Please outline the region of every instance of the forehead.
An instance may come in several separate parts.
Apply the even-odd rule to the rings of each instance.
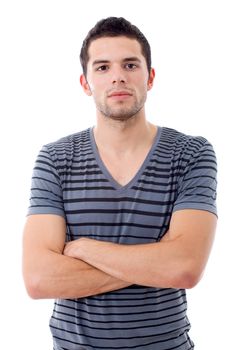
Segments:
[[[90,45],[89,50],[88,48],[89,63],[91,63],[95,60],[101,60],[101,59],[110,61],[117,60],[121,60],[127,57],[137,57],[142,60],[144,59],[142,52],[140,43],[135,39],[128,38],[123,36],[117,37],[105,37],[99,38],[93,41]]]

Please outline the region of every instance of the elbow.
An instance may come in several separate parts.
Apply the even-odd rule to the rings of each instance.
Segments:
[[[34,274],[30,276],[28,275],[24,275],[24,282],[27,293],[28,294],[30,298],[37,300],[37,299],[41,299],[45,298],[42,287],[41,278],[35,274]]]
[[[188,274],[187,272],[183,278],[182,285],[183,285],[183,289],[191,289],[195,287],[197,285],[201,278],[202,277],[194,273],[190,272]]]
[[[175,281],[174,280],[174,284],[177,286],[175,288],[187,289],[191,289],[195,287],[199,282],[201,278],[202,274],[197,271],[194,270],[196,269],[187,269],[189,270],[182,271]]]

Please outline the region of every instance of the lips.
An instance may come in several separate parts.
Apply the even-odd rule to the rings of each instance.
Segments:
[[[122,91],[115,91],[109,94],[108,97],[121,97],[128,96],[132,96],[132,92],[131,94],[130,92],[121,90]]]

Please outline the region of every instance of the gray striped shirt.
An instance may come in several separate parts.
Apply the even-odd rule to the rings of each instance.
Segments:
[[[216,214],[216,158],[212,147],[208,141],[202,137],[189,136],[169,128],[159,127],[155,141],[142,166],[132,180],[126,186],[120,186],[112,177],[100,158],[95,142],[92,128],[66,137],[43,147],[39,155],[33,172],[29,214],[47,213],[61,215],[65,218],[67,225],[67,241],[85,237],[125,244],[135,244],[156,242],[160,240],[168,229],[172,213],[177,210],[188,209],[197,209],[206,210]],[[188,335],[190,324],[186,313],[187,305],[185,289],[154,288],[134,285],[124,289],[80,299],[60,299],[55,302],[50,324],[54,342],[54,349],[59,350],[123,349],[162,350],[178,349],[183,350],[193,349],[194,346]]]

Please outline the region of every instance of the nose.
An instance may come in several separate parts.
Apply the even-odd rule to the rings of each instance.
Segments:
[[[121,83],[126,83],[127,79],[126,80],[126,75],[124,71],[121,67],[114,67],[112,70],[112,74],[111,81],[112,79],[112,84]]]

